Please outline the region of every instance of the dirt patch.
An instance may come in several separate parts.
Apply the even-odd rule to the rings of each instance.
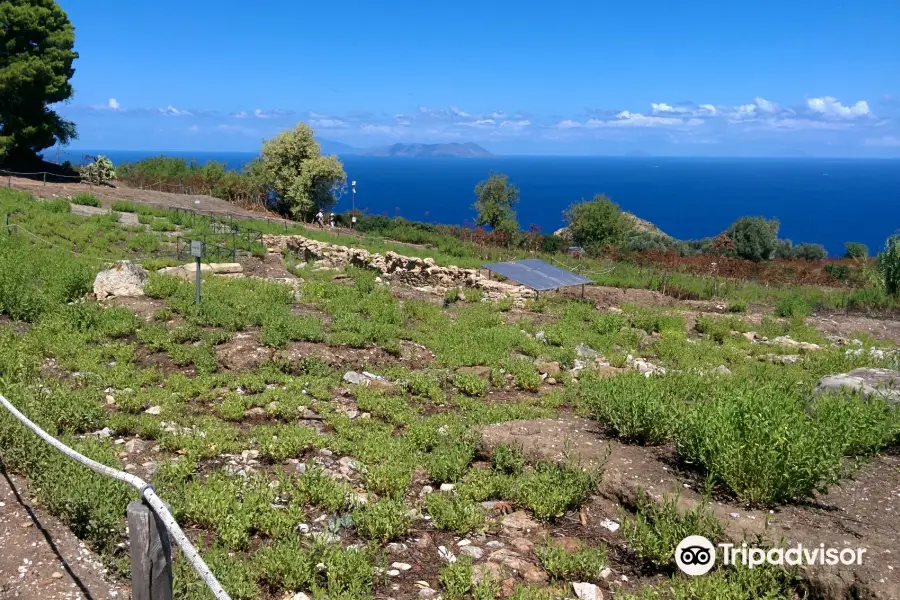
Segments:
[[[828,336],[832,335],[852,339],[862,331],[880,340],[887,340],[900,345],[900,321],[887,319],[880,319],[861,316],[845,315],[835,315],[826,316],[816,316],[808,318],[805,322]]]
[[[103,302],[104,306],[122,307],[127,309],[145,321],[150,322],[154,320],[154,315],[156,311],[165,307],[164,301],[143,296],[141,297],[113,297]]]
[[[242,256],[240,261],[243,267],[244,276],[255,276],[263,278],[296,279],[296,276],[285,269],[282,255],[271,253],[267,253],[263,257],[249,256]]]
[[[254,332],[240,332],[235,335],[233,339],[216,347],[216,352],[218,363],[222,368],[233,371],[250,371],[271,360],[272,356],[272,350],[262,345]]]
[[[800,543],[807,547],[863,548],[867,550],[862,565],[806,567],[801,574],[816,597],[838,598],[843,597],[887,599],[900,597],[900,561],[896,553],[896,540],[900,539],[900,525],[896,517],[900,507],[900,457],[895,454],[875,457],[851,479],[831,488],[814,503],[784,506],[770,514],[765,511],[750,510],[726,500],[713,502],[711,509],[727,527],[727,535],[738,542],[746,534],[763,534],[774,542],[784,537],[788,546]],[[679,505],[684,509],[692,508],[702,501],[698,478],[679,474],[671,447],[650,448],[628,445],[601,438],[595,422],[567,416],[557,420],[513,421],[484,428],[481,450],[488,455],[498,443],[520,443],[527,456],[534,460],[561,461],[572,458],[581,460],[583,464],[603,464],[603,479],[591,504],[596,512],[604,515],[615,514],[619,506],[634,507],[640,490],[645,490],[654,498],[679,494]]]
[[[116,581],[102,565],[98,557],[88,550],[69,528],[31,501],[21,478],[4,472],[0,476],[0,546],[0,598],[40,598],[44,600],[58,600],[76,598],[115,598],[125,600],[131,597],[130,586]]]
[[[30,324],[11,319],[6,315],[0,314],[0,327],[8,327],[15,333],[19,335],[27,333],[30,328]]]
[[[277,356],[290,363],[296,363],[306,357],[314,357],[322,361],[331,367],[346,370],[362,370],[384,365],[400,363],[412,369],[422,368],[434,360],[434,355],[425,348],[407,341],[401,341],[401,351],[399,356],[394,355],[379,347],[355,348],[340,346],[333,346],[308,342],[292,342]]]
[[[669,296],[650,290],[596,286],[585,286],[584,299],[592,301],[600,308],[611,307],[618,307],[624,304],[633,304],[647,306],[674,306],[678,301]],[[582,296],[580,288],[571,288],[561,292],[564,296],[573,298]]]

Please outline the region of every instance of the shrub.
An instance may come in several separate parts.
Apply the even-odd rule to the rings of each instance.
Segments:
[[[577,245],[594,254],[600,254],[604,247],[622,242],[634,225],[627,215],[621,211],[619,207],[604,195],[599,194],[589,201],[584,201],[571,205],[564,213],[573,242]]]
[[[411,521],[408,510],[402,500],[397,500],[389,498],[383,498],[372,504],[367,504],[353,511],[353,521],[360,536],[368,540],[387,542],[407,533],[410,527]]]
[[[116,212],[138,213],[141,206],[136,203],[128,201],[115,201],[112,205],[112,210]]]
[[[727,236],[734,242],[735,252],[739,257],[757,262],[765,260],[770,260],[774,257],[778,244],[777,235],[780,223],[775,219],[767,220],[762,217],[741,217],[727,229]]]
[[[93,161],[81,168],[81,174],[82,178],[96,185],[102,185],[107,183],[116,179],[116,173],[112,162],[108,157],[101,155],[95,156]]]
[[[780,317],[796,319],[801,319],[810,315],[811,308],[806,300],[797,294],[791,294],[780,299],[776,302],[775,309],[775,314]]]
[[[727,311],[733,313],[745,313],[748,308],[748,302],[745,300],[734,300],[729,302],[727,306]]]
[[[535,554],[543,567],[553,580],[601,582],[603,578],[601,574],[608,564],[606,548],[600,547],[590,547],[580,544],[576,550],[564,549],[547,537],[534,550]]]
[[[804,244],[799,244],[792,249],[791,255],[795,258],[800,258],[809,261],[821,260],[827,258],[827,250],[821,244],[803,243]]]
[[[588,498],[600,479],[599,472],[583,470],[576,467],[538,463],[535,468],[518,477],[512,482],[508,491],[518,504],[532,511],[538,519],[549,521],[562,517],[569,509],[578,506]]]
[[[593,417],[608,427],[623,439],[649,445],[663,443],[671,437],[677,426],[679,417],[683,412],[683,399],[689,396],[690,382],[694,379],[684,378],[685,385],[679,385],[672,382],[682,380],[675,375],[664,378],[646,378],[637,374],[627,374],[612,378],[594,377],[587,371],[579,386],[583,400],[592,413]]]
[[[74,204],[88,206],[96,207],[100,207],[101,203],[93,194],[85,193],[78,193],[73,197],[71,202]]]
[[[715,390],[715,395],[699,400],[684,416],[677,435],[678,452],[685,459],[703,467],[715,482],[723,484],[740,500],[756,506],[771,506],[797,498],[809,497],[816,491],[837,480],[842,462],[843,441],[833,438],[825,428],[818,427],[804,411],[804,400],[798,397],[797,386],[792,379],[771,380],[743,379],[735,376]]]
[[[877,264],[883,278],[885,290],[888,294],[895,297],[900,296],[900,235],[892,235],[887,241],[884,251],[879,254],[877,258]]]
[[[438,492],[427,495],[424,500],[424,509],[431,516],[435,527],[440,530],[456,532],[460,534],[466,534],[481,527],[485,521],[485,514],[482,508],[470,499],[451,493]]]
[[[705,502],[684,513],[678,511],[678,497],[665,497],[658,503],[649,497],[646,492],[642,491],[638,495],[636,509],[634,515],[626,515],[622,520],[622,532],[630,547],[641,557],[660,567],[672,566],[675,549],[684,538],[690,535],[702,535],[714,543],[723,533],[724,527],[707,508]]]
[[[855,259],[866,259],[869,255],[869,249],[867,245],[857,242],[847,242],[845,245],[845,257]]]

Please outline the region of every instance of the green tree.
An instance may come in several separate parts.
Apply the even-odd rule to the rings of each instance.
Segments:
[[[847,242],[845,245],[845,257],[855,259],[864,259],[868,258],[869,252],[868,246],[862,243],[856,242]]]
[[[508,175],[490,173],[487,180],[479,182],[475,188],[476,201],[474,207],[478,214],[475,222],[481,226],[490,226],[492,230],[515,233],[519,228],[514,207],[519,201],[519,189],[514,185],[508,182]]]
[[[728,228],[726,234],[734,243],[736,255],[745,259],[755,261],[771,260],[775,255],[779,247],[779,241],[777,237],[779,226],[777,219],[767,220],[761,217],[741,217]]]
[[[73,92],[69,81],[74,74],[73,61],[78,55],[74,51],[74,28],[62,8],[53,0],[2,0],[0,4],[0,159],[11,164],[36,160],[38,152],[57,143],[65,144],[76,137],[75,125],[52,110],[48,106],[69,99]]]
[[[343,166],[336,156],[322,156],[312,128],[300,122],[295,128],[284,131],[263,143],[261,155],[246,171],[251,177],[261,180],[278,197],[278,208],[293,215],[307,219],[319,209],[327,210],[336,202],[332,192],[347,180]]]
[[[827,258],[827,250],[821,244],[803,243],[794,247],[791,252],[791,258],[800,258],[809,261],[823,260],[823,259]]]
[[[564,212],[571,238],[574,243],[592,254],[598,254],[607,246],[612,246],[622,243],[633,226],[633,221],[613,202],[603,194],[596,194],[592,200],[579,202],[572,205]]]

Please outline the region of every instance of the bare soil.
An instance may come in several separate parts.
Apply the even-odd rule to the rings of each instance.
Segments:
[[[714,500],[711,508],[719,519],[728,526],[727,535],[739,543],[745,535],[763,535],[775,542],[784,537],[786,547],[802,543],[804,547],[866,548],[863,563],[857,566],[820,566],[805,568],[802,573],[813,597],[900,599],[900,561],[896,549],[900,528],[897,515],[900,510],[900,456],[895,452],[875,457],[841,485],[832,486],[814,503],[785,506],[773,512],[750,510],[726,498]],[[552,461],[576,459],[587,465],[603,465],[603,477],[597,495],[586,508],[592,517],[565,529],[567,534],[588,540],[603,539],[627,554],[624,538],[602,526],[604,518],[619,522],[621,507],[635,507],[640,490],[646,490],[654,498],[679,495],[679,504],[687,510],[702,502],[697,475],[684,472],[674,459],[672,448],[635,446],[604,438],[593,421],[572,417],[554,420],[513,421],[487,427],[484,431],[481,449],[487,456],[499,443],[519,443],[529,458]]]
[[[100,560],[73,534],[69,528],[31,500],[24,482],[21,478],[3,471],[0,475],[0,599],[74,600],[79,599],[95,600],[108,599],[127,600],[131,598],[130,587],[127,583],[117,581],[102,565]]]

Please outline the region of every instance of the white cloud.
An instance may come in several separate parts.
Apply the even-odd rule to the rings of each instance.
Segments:
[[[559,129],[569,129],[578,128],[582,127],[582,123],[572,120],[566,120],[560,121],[555,127]]]
[[[339,119],[326,117],[326,118],[309,119],[308,124],[312,127],[326,129],[336,129],[348,127],[348,123]]]
[[[836,98],[829,96],[807,99],[807,105],[813,111],[826,117],[837,118],[851,118],[867,116],[871,114],[870,109],[867,102],[863,100],[858,101],[852,106],[848,106],[842,105]]]
[[[513,129],[517,130],[522,129],[531,125],[531,122],[528,120],[523,120],[511,121],[507,120],[500,123],[499,127],[503,129]]]
[[[708,104],[700,104],[698,114],[708,116],[715,116],[718,112],[715,106]]]
[[[496,125],[496,121],[493,119],[480,119],[475,121],[469,122],[464,122],[458,123],[461,125],[477,128],[490,128]]]
[[[232,114],[231,116],[235,118],[247,118],[248,114],[244,111],[239,111],[237,112]]]
[[[489,116],[494,119],[505,119],[508,115],[504,111],[500,110],[494,110]]]
[[[367,134],[391,134],[395,132],[395,128],[385,125],[365,124],[360,127],[360,132]]]
[[[464,111],[454,106],[450,106],[450,112],[455,116],[467,118],[472,116],[471,114]]]
[[[114,110],[118,110],[120,107],[120,103],[114,98],[109,98],[107,105],[109,109]]]
[[[186,110],[178,109],[170,105],[166,106],[168,107],[162,109],[158,109],[158,112],[164,115],[169,116],[190,116],[193,114]]]
[[[652,111],[655,113],[673,113],[677,110],[672,106],[665,103],[651,103]]]
[[[768,113],[772,113],[776,112],[778,108],[776,104],[761,97],[756,97],[754,102],[757,107],[762,111]]]

